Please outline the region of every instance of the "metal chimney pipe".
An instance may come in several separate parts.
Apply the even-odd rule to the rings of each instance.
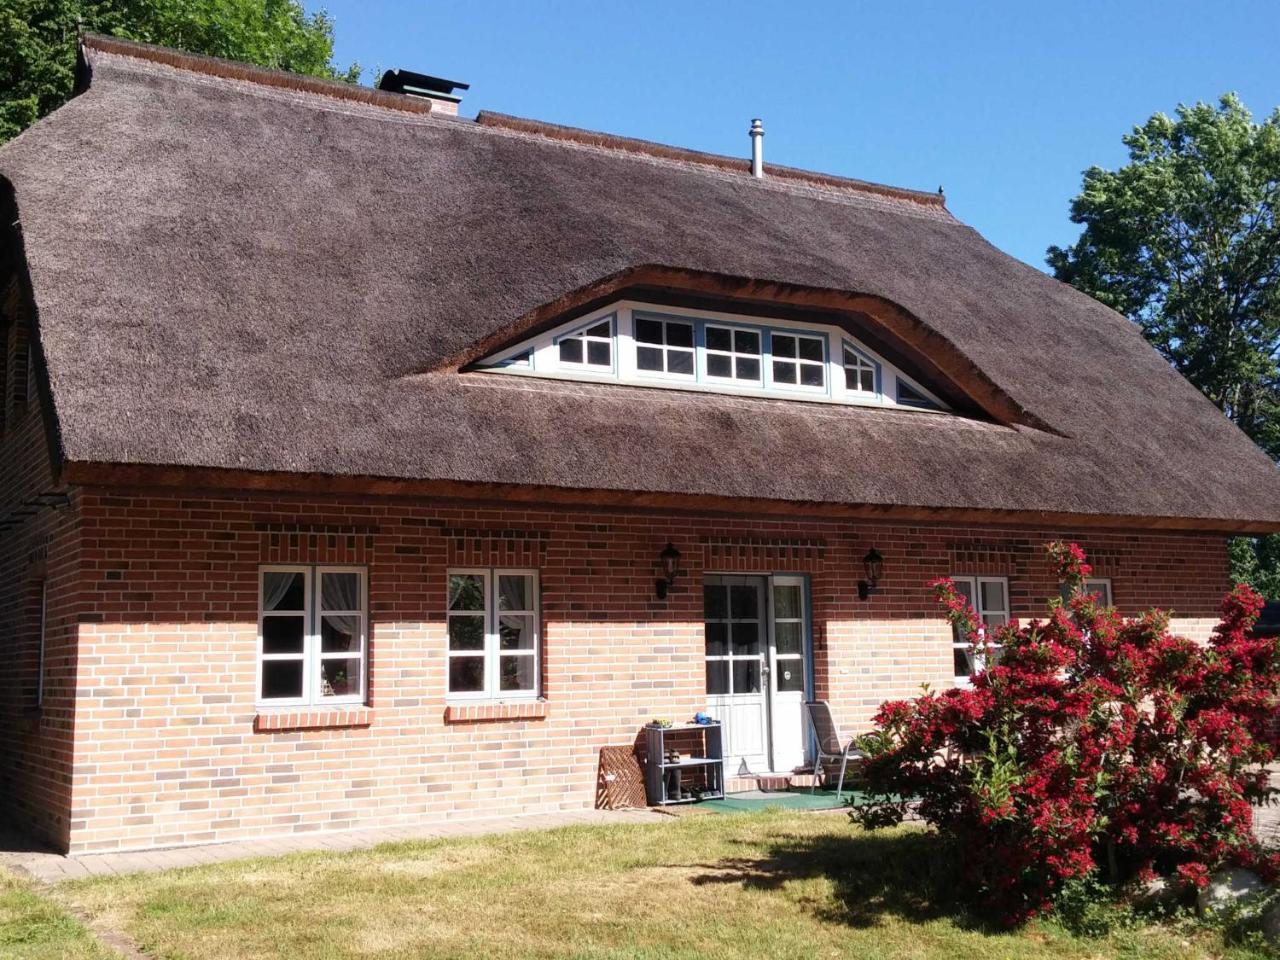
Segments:
[[[763,143],[764,131],[761,119],[756,118],[751,121],[749,133],[752,145],[751,152],[751,167],[753,178],[763,178]]]

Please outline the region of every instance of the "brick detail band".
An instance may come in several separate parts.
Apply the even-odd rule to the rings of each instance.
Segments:
[[[373,710],[365,707],[354,707],[282,712],[270,712],[258,713],[254,719],[254,732],[265,732],[330,728],[368,727],[372,725],[374,717]]]
[[[468,723],[519,720],[545,720],[549,714],[549,705],[545,700],[538,700],[525,703],[500,703],[456,704],[447,706],[444,713],[445,723]]]

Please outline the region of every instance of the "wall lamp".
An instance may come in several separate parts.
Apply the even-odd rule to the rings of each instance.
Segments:
[[[858,582],[858,599],[865,601],[875,590],[883,574],[883,557],[875,548],[871,548],[863,559],[865,578]]]
[[[677,577],[684,572],[679,569],[680,552],[669,542],[659,555],[660,562],[663,575],[655,580],[655,592],[658,599],[663,601],[667,597],[669,590],[674,584]]]

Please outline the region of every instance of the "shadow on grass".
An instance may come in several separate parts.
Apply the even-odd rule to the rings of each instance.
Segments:
[[[964,929],[995,933],[999,929],[975,916],[963,900],[959,864],[954,849],[936,833],[910,829],[870,832],[851,825],[846,833],[812,835],[784,835],[773,840],[763,855],[727,858],[700,866],[707,871],[692,878],[694,885],[738,884],[748,889],[776,890],[793,881],[824,878],[833,885],[834,903],[825,903],[816,909],[820,920],[870,928],[889,916],[915,922],[945,918]]]

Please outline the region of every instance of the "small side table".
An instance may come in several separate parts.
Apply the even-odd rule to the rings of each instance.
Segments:
[[[664,805],[692,802],[699,799],[722,799],[724,795],[724,772],[722,728],[718,721],[707,724],[684,724],[664,728],[652,723],[645,725],[646,743],[646,786],[647,798],[650,805]],[[666,738],[678,734],[680,741],[687,742],[693,733],[699,734],[700,755],[683,757],[677,762],[666,762]],[[696,797],[684,790],[681,775],[686,771],[705,771],[705,785]]]

